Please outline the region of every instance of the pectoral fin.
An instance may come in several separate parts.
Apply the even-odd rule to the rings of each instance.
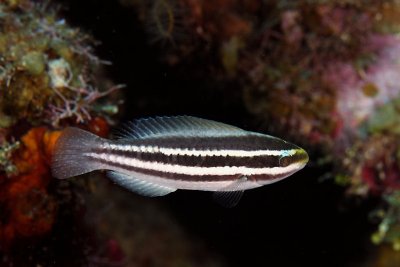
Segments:
[[[214,192],[213,195],[214,200],[222,206],[227,208],[231,208],[237,205],[241,198],[242,198],[244,190],[242,189],[247,181],[247,177],[245,176],[240,177],[240,178],[233,182],[229,185],[223,188],[219,191]]]
[[[243,192],[245,191],[223,191],[219,192],[214,192],[213,194],[213,198],[216,202],[222,206],[227,208],[231,208],[237,205],[243,195]]]

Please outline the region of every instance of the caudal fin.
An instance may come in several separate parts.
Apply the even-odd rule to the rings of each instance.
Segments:
[[[99,168],[96,163],[85,155],[89,151],[101,142],[101,138],[91,133],[78,128],[73,128],[71,127],[64,130],[56,143],[52,161],[52,175],[57,178],[62,179],[79,175],[90,172]]]

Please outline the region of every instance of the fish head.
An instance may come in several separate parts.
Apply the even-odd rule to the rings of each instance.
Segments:
[[[298,171],[305,167],[309,160],[308,153],[303,149],[295,145],[280,139],[275,139],[274,142],[282,142],[282,149],[276,149],[272,155],[266,155],[260,159],[262,161],[261,164],[266,172],[261,175],[254,177],[257,182],[258,183],[263,185],[273,183],[288,177]]]

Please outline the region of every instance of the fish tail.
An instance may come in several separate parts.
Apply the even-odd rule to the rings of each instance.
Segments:
[[[93,148],[101,143],[102,138],[99,137],[91,133],[78,128],[69,127],[64,130],[56,143],[52,161],[52,175],[57,178],[63,179],[87,173],[100,168],[99,164],[90,159],[86,154],[90,152]]]

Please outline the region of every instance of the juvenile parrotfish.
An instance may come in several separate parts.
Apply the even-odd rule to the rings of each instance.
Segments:
[[[141,195],[153,197],[166,195],[179,189],[213,191],[216,199],[225,206],[233,206],[237,204],[244,190],[255,188],[278,181],[291,175],[304,167],[309,160],[306,151],[297,146],[273,136],[252,132],[219,122],[187,116],[176,117],[159,117],[138,120],[127,125],[121,132],[121,136],[115,140],[104,139],[86,131],[76,128],[68,128],[63,131],[56,144],[52,165],[53,176],[61,179],[79,175],[96,170],[104,169],[112,180],[122,186]]]

